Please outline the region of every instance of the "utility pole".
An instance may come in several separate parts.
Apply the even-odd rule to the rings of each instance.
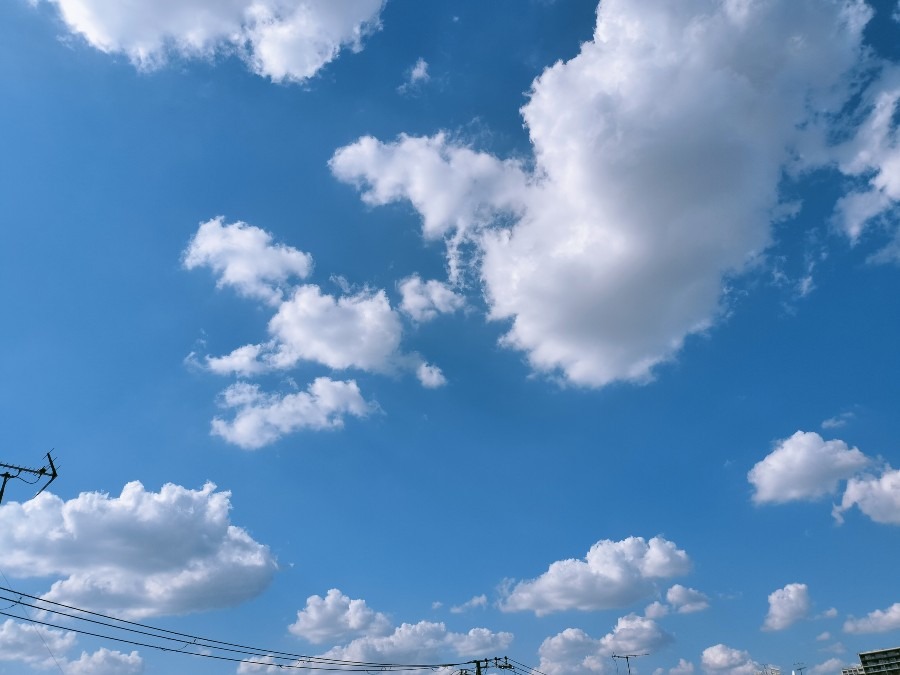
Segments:
[[[0,469],[4,469],[3,473],[0,473],[2,480],[0,484],[0,504],[2,501],[6,486],[9,480],[14,479],[18,479],[28,484],[35,484],[44,478],[49,476],[49,480],[41,487],[35,495],[36,496],[44,490],[57,478],[58,474],[51,454],[48,452],[46,456],[49,463],[37,469],[8,464],[0,462]],[[26,480],[23,474],[27,476],[34,476],[34,480]]]
[[[508,657],[499,657],[490,659],[476,660],[467,663],[474,665],[474,675],[484,675],[484,671],[495,668],[502,670],[511,670],[515,667],[509,661]],[[473,672],[466,668],[462,668],[454,675],[473,675]]]
[[[648,653],[643,653],[639,654],[631,654],[621,655],[611,654],[612,658],[618,663],[618,659],[624,659],[627,665],[628,675],[631,675],[630,663],[630,659],[639,657],[649,655]]]

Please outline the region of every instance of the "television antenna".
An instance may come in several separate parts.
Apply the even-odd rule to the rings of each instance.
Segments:
[[[44,478],[49,476],[49,480],[41,487],[35,495],[36,496],[45,490],[58,476],[57,470],[52,457],[49,451],[46,455],[48,461],[47,464],[37,469],[9,464],[0,462],[0,469],[4,469],[3,473],[0,473],[2,480],[0,484],[0,503],[2,503],[3,496],[8,482],[13,479],[17,479],[29,484],[35,484]],[[33,476],[34,480],[29,480],[24,476]]]
[[[612,654],[611,656],[614,660],[616,664],[617,674],[618,672],[618,660],[624,659],[626,662],[628,673],[628,675],[631,675],[630,662],[631,658],[635,658],[649,655],[649,653],[643,653],[639,654],[626,654],[622,655]]]

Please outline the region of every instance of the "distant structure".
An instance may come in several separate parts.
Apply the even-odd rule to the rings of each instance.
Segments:
[[[864,652],[859,653],[861,668],[863,675],[900,675],[900,647]],[[846,671],[842,670],[842,674]]]
[[[781,675],[781,669],[774,666],[764,665],[760,671],[756,671],[756,675]]]
[[[864,675],[864,671],[862,665],[854,665],[845,667],[841,669],[841,675]]]

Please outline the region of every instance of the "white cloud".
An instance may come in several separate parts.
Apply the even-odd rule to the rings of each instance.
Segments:
[[[651,619],[632,614],[619,618],[613,631],[599,640],[601,654],[650,652],[656,650],[672,641],[672,637],[664,631]]]
[[[186,613],[233,606],[258,595],[269,585],[277,566],[268,548],[254,541],[246,531],[229,523],[230,492],[218,492],[211,482],[198,491],[167,483],[159,492],[148,492],[138,481],[126,484],[119,497],[87,492],[65,502],[48,491],[24,503],[11,502],[0,506],[0,529],[4,530],[7,544],[0,548],[0,565],[10,577],[61,577],[43,597],[52,601],[109,612],[127,618]]]
[[[644,613],[645,616],[652,619],[658,619],[667,616],[669,612],[669,607],[665,604],[658,601],[655,601],[647,606]]]
[[[818,433],[797,431],[794,435],[777,443],[773,451],[754,466],[748,474],[748,479],[754,487],[753,501],[758,504],[769,503],[782,503],[794,500],[812,500],[837,492],[839,480],[848,478],[866,466],[871,461],[856,448],[850,448],[841,440],[825,441]]]
[[[855,415],[852,411],[848,411],[827,419],[822,422],[821,425],[823,429],[830,429],[841,428],[847,425],[847,423],[853,419]]]
[[[107,0],[45,0],[56,6],[68,29],[83,38],[93,47],[107,53],[123,53],[140,69],[160,68],[173,55],[189,58],[209,58],[221,54],[239,55],[255,73],[277,82],[300,82],[312,77],[324,66],[336,58],[342,49],[360,50],[363,38],[378,28],[383,0],[347,0],[337,3],[326,0],[179,0],[175,2],[161,2],[157,0],[137,0],[127,3],[111,2]]]
[[[212,433],[245,449],[256,449],[273,442],[285,435],[301,429],[312,429],[317,430],[338,428],[343,425],[345,416],[365,417],[372,411],[372,405],[364,400],[355,381],[336,381],[326,377],[315,378],[306,391],[283,395],[263,393],[257,385],[241,382],[228,387],[222,394],[220,404],[222,408],[237,409],[231,421],[217,417],[211,422]]]
[[[841,198],[836,205],[835,217],[847,236],[855,243],[863,231],[887,212],[895,207],[900,198],[900,145],[895,117],[900,95],[900,68],[892,65],[884,67],[880,76],[863,95],[862,108],[868,114],[851,140],[836,149],[840,169],[844,174],[867,180],[866,189],[852,192]],[[895,242],[875,257],[875,261],[900,260]],[[894,233],[899,236],[896,227],[892,226]]]
[[[143,660],[135,650],[127,654],[102,648],[91,654],[83,652],[77,661],[70,661],[66,664],[65,671],[67,675],[136,675],[144,672]]]
[[[441,369],[436,366],[422,362],[416,369],[416,374],[418,379],[422,385],[427,388],[438,388],[446,384],[446,379]]]
[[[762,668],[752,660],[748,652],[731,648],[721,643],[704,649],[701,656],[701,664],[705,671],[714,675],[753,675]]]
[[[486,595],[482,594],[482,595],[475,596],[461,605],[451,607],[451,613],[462,613],[475,608],[486,608],[488,600]]]
[[[866,515],[874,521],[879,523],[900,525],[900,470],[896,470],[886,467],[880,477],[866,475],[849,480],[840,506],[834,506],[833,515],[839,522],[843,522],[843,513],[855,505]]]
[[[428,82],[431,78],[428,70],[429,66],[426,60],[420,57],[412,67],[406,72],[406,80],[398,88],[398,92],[403,93],[410,92]]]
[[[321,656],[328,658],[373,662],[435,663],[450,654],[460,657],[482,656],[486,653],[504,649],[513,641],[513,634],[505,632],[492,632],[485,628],[474,628],[465,633],[449,632],[443,623],[421,621],[415,624],[403,623],[390,634],[382,636],[365,636],[354,640],[347,645],[333,648]]]
[[[337,178],[360,186],[364,202],[375,205],[406,199],[420,212],[426,238],[448,237],[452,279],[459,266],[458,243],[464,237],[480,245],[480,274],[492,318],[512,323],[502,343],[525,352],[533,368],[585,386],[601,386],[617,380],[647,381],[656,365],[675,356],[687,336],[709,328],[720,314],[725,277],[744,271],[770,243],[770,221],[779,204],[778,185],[802,126],[811,112],[840,108],[842,76],[858,62],[862,29],[871,12],[863,3],[807,0],[786,3],[690,2],[606,0],[599,5],[595,34],[576,57],[548,68],[533,84],[531,98],[522,111],[533,144],[535,169],[477,152],[439,133],[429,138],[401,137],[388,145],[368,136],[336,152],[330,164]]]
[[[338,298],[322,293],[318,286],[309,285],[296,288],[292,297],[281,305],[269,324],[269,330],[275,340],[273,353],[267,357],[271,366],[282,369],[292,367],[302,360],[317,362],[334,369],[358,368],[363,370],[384,371],[390,368],[392,360],[398,349],[402,333],[402,327],[384,292],[364,290],[356,294]]]
[[[35,625],[16,622],[11,619],[6,619],[0,626],[0,661],[11,661],[24,663],[32,666],[47,668],[54,667],[52,654],[61,654],[71,649],[75,645],[76,637],[74,633],[41,627]]]
[[[695,669],[693,663],[681,658],[676,666],[670,669],[669,670],[669,675],[691,675]]]
[[[846,667],[846,663],[841,658],[834,657],[820,664],[815,665],[809,669],[809,675],[835,675],[836,673],[840,673],[841,669]]]
[[[402,200],[409,200],[423,218],[423,234],[427,240],[448,237],[450,275],[451,281],[458,281],[462,263],[457,247],[471,232],[489,224],[501,213],[524,211],[523,199],[528,178],[520,162],[510,160],[502,161],[492,156],[450,142],[445,134],[440,133],[430,138],[402,136],[395,143],[385,144],[372,137],[365,137],[337,151],[328,164],[337,179],[354,184],[362,191],[361,198],[367,205],[378,206]]]
[[[690,570],[690,562],[686,553],[664,538],[655,537],[647,541],[640,537],[630,537],[621,541],[602,540],[593,545],[583,560],[570,559],[554,562],[544,574],[537,578],[517,583],[500,607],[505,611],[533,611],[539,616],[554,612],[573,609],[584,610],[596,610],[624,607],[653,593],[654,580],[682,575]]]
[[[311,256],[292,247],[272,243],[272,236],[263,230],[243,222],[224,224],[224,218],[219,216],[201,224],[183,254],[183,265],[189,270],[201,267],[209,267],[217,276],[217,287],[233,287],[242,295],[277,305],[282,299],[286,282],[293,277],[304,279],[311,273],[313,263]]]
[[[678,613],[691,613],[706,610],[709,606],[709,600],[707,596],[701,592],[675,583],[667,592],[666,599]]]
[[[77,660],[71,661],[64,655],[76,645],[75,633],[31,624],[16,622],[8,618],[0,627],[0,663],[5,661],[22,663],[41,671],[61,669],[68,675],[136,675],[143,672],[143,660],[135,650],[128,654],[102,648],[91,654],[83,651]]]
[[[599,642],[580,629],[569,628],[554,636],[550,637],[544,640],[539,649],[540,661],[539,670],[547,675],[576,675],[602,673],[607,672],[608,666],[598,653]]]
[[[288,627],[290,632],[315,644],[319,644],[329,641],[334,642],[363,635],[381,635],[390,632],[390,622],[387,616],[368,607],[365,600],[350,598],[337,589],[330,589],[324,598],[317,595],[308,596],[305,609],[297,612],[297,621]]]
[[[844,632],[856,634],[879,633],[886,632],[900,629],[900,601],[883,610],[876,610],[870,613],[865,617],[858,619],[852,617],[846,620],[843,627]]]
[[[416,322],[424,322],[432,320],[440,314],[452,313],[464,307],[465,301],[463,296],[455,292],[445,283],[435,280],[424,281],[417,275],[413,275],[400,281],[398,285],[402,299],[400,309]]]
[[[554,636],[545,639],[539,650],[541,660],[539,670],[549,675],[578,675],[592,673],[603,673],[609,670],[608,661],[613,653],[634,653],[656,650],[672,641],[672,637],[664,631],[651,619],[631,614],[618,619],[612,632],[598,639],[594,639],[580,629],[569,628]]]
[[[222,356],[197,357],[193,352],[184,360],[190,365],[203,365],[213,373],[246,377],[295,368],[302,362],[313,362],[334,370],[356,369],[376,373],[413,372],[423,387],[435,389],[447,383],[442,370],[416,353],[404,353],[400,347],[403,331],[400,313],[393,309],[384,290],[365,287],[354,290],[344,278],[336,277],[344,295],[329,295],[313,284],[294,285],[294,280],[307,277],[312,268],[312,257],[291,247],[275,243],[270,233],[245,223],[225,224],[221,217],[202,223],[183,254],[185,268],[209,267],[216,275],[218,287],[229,286],[276,309],[266,328],[270,338],[264,343],[243,345]],[[309,385],[307,391],[285,394],[263,392],[257,384],[237,382],[220,393],[220,407],[237,410],[230,421],[217,416],[211,421],[212,433],[244,448],[259,448],[300,429],[320,430],[341,427],[347,415],[366,416],[374,406],[363,399],[355,380],[340,381],[320,376]],[[422,321],[437,312],[452,311],[462,299],[439,281],[422,282],[416,276],[402,282],[409,310]]]
[[[784,630],[798,621],[808,616],[810,608],[810,601],[807,584],[791,583],[782,588],[775,591],[768,596],[769,609],[763,625],[763,630],[772,631]]]
[[[827,641],[831,640],[831,633],[827,631],[825,631],[816,636],[816,641]]]

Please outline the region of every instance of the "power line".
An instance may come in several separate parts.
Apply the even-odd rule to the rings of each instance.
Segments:
[[[39,625],[102,639],[160,651],[230,662],[277,667],[281,669],[356,672],[369,672],[375,670],[382,672],[417,671],[454,668],[456,673],[470,673],[470,666],[478,673],[490,669],[505,669],[521,675],[544,675],[506,657],[454,663],[411,664],[356,661],[312,656],[259,648],[163,629],[44,599],[9,588],[0,587],[0,601],[10,601],[12,606],[0,611],[0,615]],[[6,611],[16,606],[49,613],[76,622],[75,627],[19,615]],[[87,623],[96,628],[77,623]]]
[[[55,664],[61,675],[65,675],[63,669],[56,656],[51,649],[44,636],[41,630],[38,626],[34,626],[38,636]],[[0,568],[0,575],[4,580],[8,585],[10,583],[4,572]]]

